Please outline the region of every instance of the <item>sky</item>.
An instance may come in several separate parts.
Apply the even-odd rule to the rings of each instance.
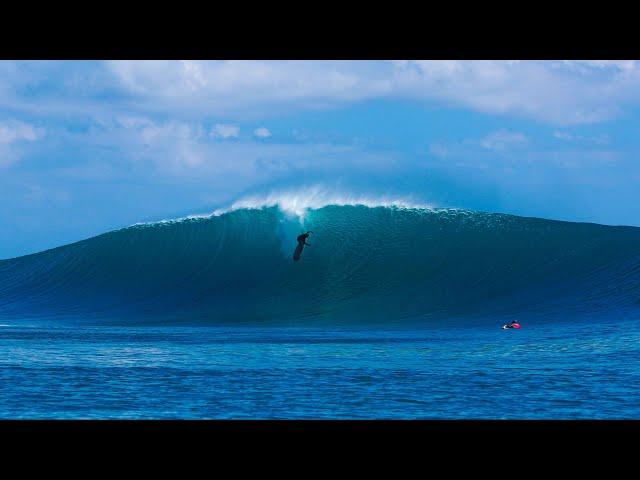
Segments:
[[[300,196],[320,190],[334,196],[365,195],[369,198],[402,198],[438,207],[454,207],[565,220],[640,226],[640,62],[632,61],[104,61],[0,61],[0,258],[10,258],[69,243],[132,224],[212,211],[245,197],[293,192]]]

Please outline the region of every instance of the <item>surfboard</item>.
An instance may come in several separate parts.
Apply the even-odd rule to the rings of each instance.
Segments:
[[[298,261],[299,260],[304,247],[303,243],[298,243],[293,255],[293,259],[294,261]]]

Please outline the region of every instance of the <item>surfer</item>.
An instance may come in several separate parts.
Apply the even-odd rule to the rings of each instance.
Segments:
[[[309,231],[306,233],[302,234],[297,237],[298,244],[310,246],[311,245],[306,242],[306,240],[309,236],[311,232],[312,233],[314,232]]]
[[[302,234],[297,237],[297,240],[298,244],[294,252],[293,259],[294,261],[298,261],[300,258],[300,256],[305,245],[310,246],[306,241],[312,231],[308,231],[308,232]]]
[[[509,329],[513,328],[518,329],[520,328],[520,324],[517,321],[513,320],[508,324],[504,324],[502,328],[505,329]]]

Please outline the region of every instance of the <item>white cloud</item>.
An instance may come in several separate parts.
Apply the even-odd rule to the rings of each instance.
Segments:
[[[140,116],[120,116],[113,119],[99,120],[94,127],[80,137],[70,136],[66,141],[88,144],[94,147],[102,147],[122,149],[122,159],[127,159],[137,165],[155,165],[158,171],[168,171],[175,174],[198,167],[205,163],[207,158],[203,147],[206,143],[207,137],[205,129],[198,123],[183,122],[174,120],[163,122]]]
[[[573,134],[565,131],[555,131],[553,134],[554,137],[560,140],[571,142],[582,142],[591,143],[599,145],[605,145],[609,143],[609,136],[605,134],[594,136],[585,136]]]
[[[513,132],[503,129],[489,134],[480,141],[481,146],[487,149],[501,151],[507,150],[516,147],[522,146],[528,143],[528,139],[524,134],[517,132]]]
[[[239,135],[240,129],[237,125],[223,124],[217,124],[211,129],[210,135],[215,138],[237,138]]]
[[[213,108],[229,112],[252,111],[262,105],[280,105],[284,108],[323,108],[348,101],[395,97],[442,103],[491,114],[523,116],[558,125],[598,122],[613,117],[630,105],[640,105],[640,69],[637,61],[438,61],[403,61],[381,62],[354,61],[265,61],[179,62],[108,62],[108,68],[119,84],[134,94],[153,101],[153,105],[189,109]]]
[[[130,129],[135,129],[141,127],[151,126],[155,124],[151,119],[143,117],[129,116],[121,116],[116,119],[117,123],[125,128]],[[103,124],[105,122],[100,122]]]
[[[283,110],[324,109],[362,100],[380,98],[397,98],[472,110],[493,115],[526,117],[561,127],[604,121],[632,108],[640,107],[640,63],[636,61],[445,61],[149,61],[69,62],[3,62],[0,66],[0,106],[38,115],[85,115],[89,113],[112,117],[120,115],[141,116],[171,115],[192,121],[214,112],[233,122],[270,115]],[[45,87],[36,104],[23,93],[25,84],[31,92]]]
[[[177,108],[194,110],[213,109],[223,111],[253,110],[257,105],[297,102],[305,106],[322,106],[329,102],[359,99],[387,93],[390,85],[388,75],[377,79],[375,73],[382,64],[373,64],[369,62],[321,61],[196,61],[185,62],[169,61],[112,61],[105,64],[118,84],[137,96],[150,101],[149,108],[171,105]],[[390,72],[390,66],[383,66],[385,71]]]
[[[257,137],[262,138],[266,138],[271,136],[271,132],[266,128],[264,127],[260,127],[254,130],[254,135]]]
[[[566,132],[560,131],[555,131],[553,134],[554,137],[561,140],[565,140],[570,141],[574,139],[574,136]]]
[[[591,72],[595,69],[617,69],[621,71],[630,71],[636,68],[636,62],[632,60],[576,60],[578,61],[564,60],[564,65],[582,73],[587,74]]]
[[[18,121],[11,121],[0,123],[0,144],[10,144],[19,141],[36,141],[44,135],[44,129],[35,127],[30,124]]]
[[[24,122],[13,120],[9,120],[4,122],[0,122],[0,167],[6,167],[18,161],[21,157],[20,148],[21,144],[28,142],[35,142],[44,136],[46,130]]]
[[[559,125],[595,122],[605,120],[619,113],[627,102],[640,103],[640,70],[637,62],[567,62],[545,61],[415,61],[395,64],[398,87],[412,97],[443,101],[450,104],[487,113],[524,116]]]
[[[218,141],[210,135],[209,127],[200,123],[173,120],[167,121],[154,121],[146,117],[131,117],[123,116],[98,123],[87,132],[66,132],[64,141],[78,151],[100,152],[101,156],[104,148],[111,152],[113,163],[108,175],[115,176],[121,174],[163,178],[170,176],[199,182],[209,179],[223,185],[241,181],[250,184],[289,174],[296,171],[327,171],[344,169],[354,165],[371,169],[384,168],[389,164],[388,153],[383,157],[354,147],[320,142],[301,145],[290,143],[238,141]],[[79,170],[76,164],[71,164],[71,168],[58,168],[60,175],[89,177],[99,170]],[[225,129],[217,128],[227,133]]]
[[[441,143],[436,143],[429,145],[429,153],[434,156],[443,158],[449,156],[451,152],[449,148],[445,145]]]

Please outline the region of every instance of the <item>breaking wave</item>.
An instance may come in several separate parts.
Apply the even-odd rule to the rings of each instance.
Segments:
[[[33,319],[67,319],[88,322],[109,322],[135,324],[249,324],[374,323],[378,324],[445,323],[455,321],[492,322],[515,315],[532,319],[589,318],[601,315],[637,316],[640,309],[640,228],[608,226],[430,207],[404,199],[372,199],[364,197],[328,197],[319,191],[306,195],[303,202],[298,195],[247,198],[213,214],[133,226],[32,255],[0,261],[0,320]],[[297,237],[302,230],[314,231],[299,263],[291,260]]]

